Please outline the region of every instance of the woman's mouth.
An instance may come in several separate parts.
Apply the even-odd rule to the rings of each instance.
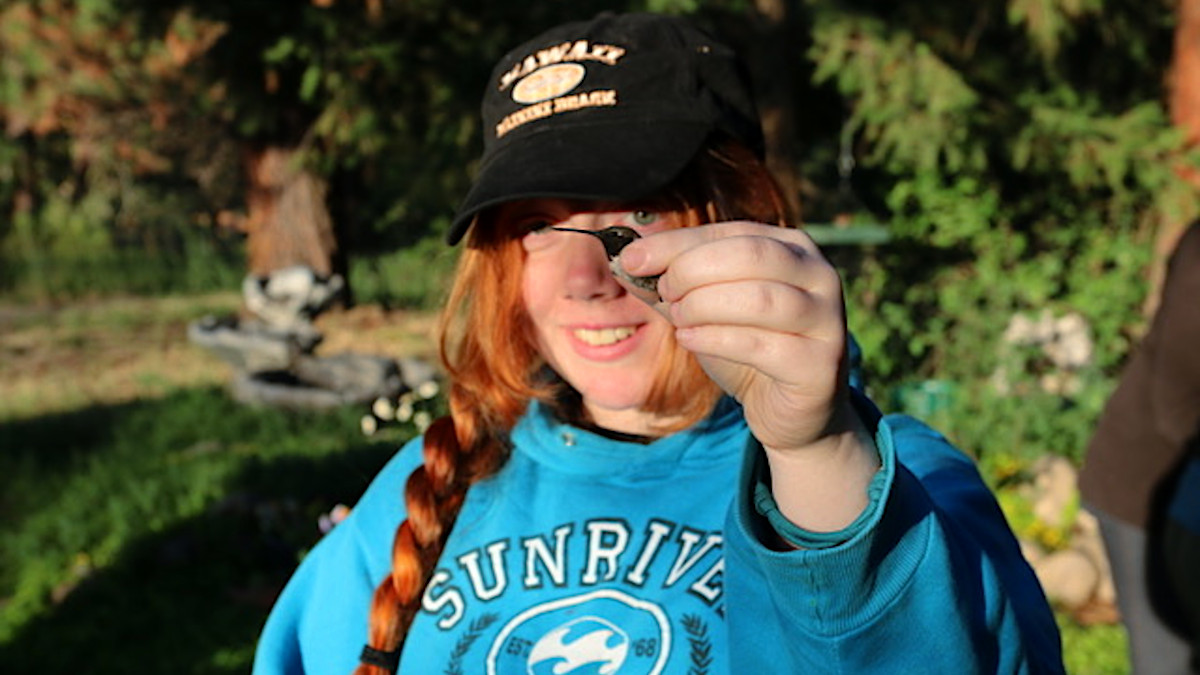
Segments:
[[[581,342],[591,346],[607,346],[612,345],[632,337],[637,331],[636,326],[619,326],[596,329],[578,328],[573,330],[572,335]]]

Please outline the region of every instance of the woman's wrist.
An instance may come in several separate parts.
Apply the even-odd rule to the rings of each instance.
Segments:
[[[781,514],[798,527],[814,532],[835,532],[854,522],[870,503],[867,489],[880,467],[879,455],[872,435],[853,406],[847,401],[836,429],[802,448],[778,449],[763,447],[770,471],[770,482],[772,494]]]

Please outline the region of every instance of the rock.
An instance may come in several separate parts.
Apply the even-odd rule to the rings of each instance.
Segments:
[[[1044,347],[1044,351],[1057,367],[1070,370],[1078,369],[1091,362],[1094,350],[1088,323],[1082,315],[1073,312],[1060,317],[1053,322],[1053,334]]]
[[[1017,313],[1011,317],[1002,337],[1001,364],[992,375],[992,382],[997,391],[1007,394],[1011,389],[1011,376],[1007,371],[1014,368],[1019,372],[1037,376],[1043,391],[1064,396],[1074,396],[1083,387],[1076,373],[1093,361],[1095,350],[1087,320],[1078,312],[1070,312],[1057,318],[1046,308],[1035,317]],[[1036,347],[1052,366],[1047,373],[1044,367],[1034,365],[1027,356],[1013,349],[1015,347]]]
[[[1045,557],[1045,552],[1037,545],[1024,539],[1019,539],[1018,542],[1021,552],[1026,561],[1032,565]]]
[[[1056,371],[1042,375],[1039,379],[1039,385],[1043,391],[1048,393],[1066,397],[1073,396],[1081,390],[1082,385],[1079,377],[1073,373],[1068,371]]]
[[[438,373],[435,367],[427,361],[411,357],[406,357],[398,361],[402,380],[406,388],[410,390],[416,390],[424,383],[434,381],[438,378]]]
[[[303,329],[316,315],[329,306],[344,288],[344,280],[338,275],[320,277],[312,269],[302,266],[294,266],[275,270],[265,277],[248,276],[243,280],[242,293],[246,308],[273,328],[281,330],[292,330]]]
[[[1074,548],[1052,553],[1031,565],[1051,603],[1071,609],[1080,607],[1091,600],[1100,582],[1100,574],[1088,556]]]
[[[328,410],[348,403],[339,392],[310,386],[306,386],[285,370],[253,373],[237,373],[230,384],[232,398],[238,402],[249,405],[262,405],[294,410]]]
[[[1116,592],[1111,573],[1111,567],[1103,541],[1097,519],[1091,513],[1081,510],[1077,516],[1072,537],[1072,546],[1088,556],[1096,567],[1100,575],[1100,581],[1095,593],[1095,601],[1104,604],[1115,605],[1116,599]]]
[[[339,392],[343,400],[348,403],[370,403],[379,397],[395,398],[404,387],[398,365],[394,360],[386,357],[349,353],[320,357],[302,355],[297,358],[291,371],[299,382],[306,385]]]
[[[310,268],[297,267],[278,270],[267,277],[247,277],[242,285],[246,308],[258,317],[250,319],[205,317],[189,326],[189,341],[212,351],[235,370],[230,386],[234,399],[244,403],[295,409],[328,409],[345,405],[369,404],[380,399],[390,404],[404,391],[429,392],[425,399],[438,393],[438,371],[426,361],[406,357],[401,364],[392,358],[348,352],[319,357],[313,353],[323,336],[310,319],[329,305],[344,288],[340,277],[319,278]]]
[[[1076,486],[1077,471],[1067,459],[1059,456],[1045,456],[1035,461],[1031,468],[1034,475],[1031,498],[1033,512],[1036,518],[1050,527],[1061,527],[1067,524],[1064,520],[1077,495]]]
[[[385,357],[345,353],[324,357],[300,355],[294,361],[291,369],[238,374],[232,384],[233,397],[242,403],[267,405],[291,409],[328,409],[351,404],[369,404],[380,397],[395,398],[404,387],[396,362]]]
[[[1022,345],[1044,341],[1045,328],[1024,314],[1018,313],[1011,317],[1002,337],[1006,343]]]
[[[210,350],[236,370],[243,372],[253,372],[287,369],[299,354],[310,351],[320,336],[296,334],[271,330],[263,324],[255,322],[243,322],[234,317],[218,318],[210,315],[189,324],[188,337],[190,342]]]

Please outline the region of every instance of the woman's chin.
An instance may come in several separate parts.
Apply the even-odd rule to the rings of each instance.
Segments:
[[[584,391],[583,404],[593,422],[600,427],[614,431],[642,435],[650,435],[658,420],[656,416],[643,410],[645,396],[631,396],[627,393],[621,394],[613,392],[609,395],[590,395]]]

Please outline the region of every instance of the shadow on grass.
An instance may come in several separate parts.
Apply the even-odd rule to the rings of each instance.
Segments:
[[[255,454],[198,430],[175,440],[191,444],[177,451],[153,444],[145,452],[162,455],[148,466],[176,464],[199,444],[233,462],[219,483],[220,496],[206,500],[197,514],[175,520],[158,530],[148,525],[136,529],[109,564],[85,576],[73,587],[63,583],[52,592],[59,598],[17,625],[0,646],[0,673],[247,673],[255,641],[272,602],[305,550],[319,539],[317,516],[337,503],[354,504],[371,478],[398,449],[395,440],[367,443],[345,422],[354,416],[345,414],[312,422],[308,420],[284,423],[291,444],[322,430],[344,435],[345,449],[305,454],[291,453],[286,443],[272,453]],[[76,479],[64,475],[90,467],[105,454],[111,464],[126,460],[117,440],[130,432],[121,426],[142,414],[159,419],[197,401],[194,392],[172,400],[135,403],[0,426],[0,453],[7,462],[21,461],[23,480],[53,484]],[[278,411],[227,410],[221,393],[198,394],[215,418],[209,424],[227,421],[235,426],[257,416],[279,419]],[[21,558],[3,557],[24,568],[44,564],[32,553]],[[145,467],[130,467],[130,490],[151,471]],[[78,440],[68,450],[56,446],[67,434]],[[48,560],[63,560],[62,544]],[[22,460],[18,455],[44,452],[45,456]],[[175,489],[169,480],[158,489]],[[266,443],[261,435],[250,442]],[[19,578],[11,569],[4,576]],[[5,528],[15,521],[5,517]]]

